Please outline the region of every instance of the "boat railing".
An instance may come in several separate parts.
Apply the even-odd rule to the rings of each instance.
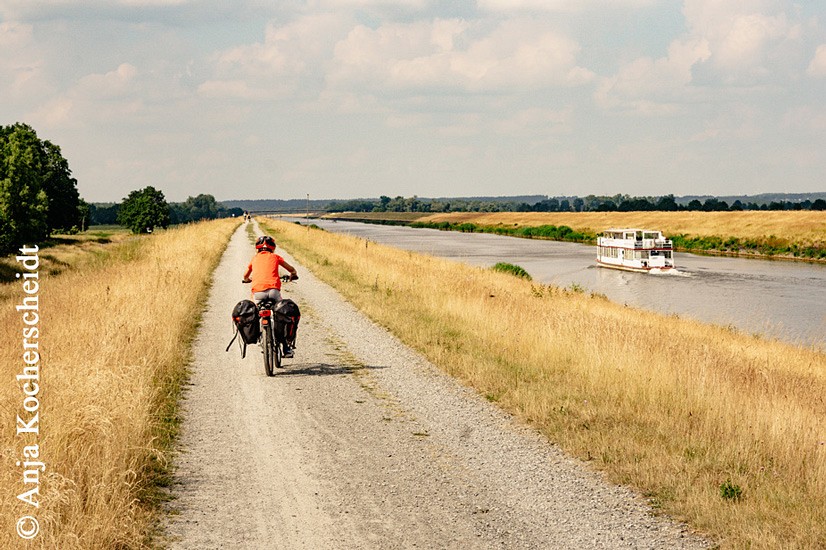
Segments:
[[[648,249],[652,248],[673,249],[673,242],[669,239],[646,239],[642,240],[633,240],[633,249]],[[618,239],[606,237],[602,237],[600,240],[600,245],[610,247],[631,247],[629,240],[623,239]]]
[[[668,249],[672,248],[672,241],[667,239],[660,240],[658,239],[648,239],[644,240],[638,240],[634,241],[634,249],[660,248],[664,248]]]

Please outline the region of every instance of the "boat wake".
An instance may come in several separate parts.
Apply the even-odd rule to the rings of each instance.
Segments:
[[[664,276],[687,277],[691,277],[692,275],[690,272],[682,271],[676,268],[667,269],[651,268],[647,273],[654,275]]]

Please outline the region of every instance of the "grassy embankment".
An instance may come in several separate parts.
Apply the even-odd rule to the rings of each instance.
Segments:
[[[724,548],[826,548],[826,355],[683,319],[634,310],[588,294],[539,285],[514,276],[393,249],[351,237],[280,223],[266,222],[281,245],[371,317],[448,372],[544,433],[550,440],[607,473],[611,480],[638,488],[658,508],[717,538]]]
[[[51,237],[44,243],[39,243],[40,270],[41,274],[50,275],[56,275],[68,269],[80,268],[89,262],[93,262],[108,248],[112,245],[132,238],[132,234],[128,229],[118,226],[95,226],[83,233],[72,235],[58,235]],[[10,293],[17,292],[18,287],[6,284],[16,280],[16,274],[19,270],[19,265],[14,258],[14,254],[6,257],[0,256],[0,301],[6,299]]]
[[[145,548],[152,529],[157,505],[164,498],[161,487],[169,482],[169,448],[177,428],[177,404],[189,357],[189,352],[212,271],[239,220],[223,220],[174,228],[148,237],[129,237],[117,243],[44,248],[43,255],[53,255],[64,270],[60,275],[49,274],[50,267],[39,270],[39,351],[41,355],[40,387],[38,392],[41,433],[34,440],[32,435],[15,436],[15,416],[23,412],[24,393],[15,376],[22,371],[22,319],[15,307],[25,296],[18,281],[4,285],[0,343],[4,384],[0,385],[0,400],[5,425],[1,439],[5,466],[0,471],[0,517],[4,526],[0,533],[0,548],[24,547],[13,526],[20,515],[31,511],[14,497],[32,486],[22,484],[22,469],[14,466],[26,444],[38,441],[46,471],[40,474],[41,506],[35,513],[42,531],[31,547],[63,549]]]
[[[826,212],[810,211],[748,211],[744,212],[619,212],[549,213],[455,213],[424,215],[409,214],[397,220],[406,220],[412,226],[469,232],[483,232],[522,237],[589,243],[595,243],[597,234],[611,227],[629,227],[659,229],[672,239],[677,250],[717,254],[790,258],[826,261]],[[372,213],[364,221],[374,220],[393,213]],[[350,213],[336,216],[364,218],[367,214]]]

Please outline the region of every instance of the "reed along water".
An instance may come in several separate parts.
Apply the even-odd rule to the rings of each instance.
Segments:
[[[826,265],[776,260],[763,260],[695,255],[675,252],[676,271],[661,273],[633,273],[595,266],[595,246],[471,233],[464,233],[326,220],[311,220],[315,224],[329,231],[345,233],[398,248],[415,251],[485,267],[504,262],[520,265],[538,282],[563,287],[575,285],[585,291],[603,294],[612,301],[667,314],[676,314],[723,326],[731,326],[748,333],[755,333],[797,344],[826,350]]]

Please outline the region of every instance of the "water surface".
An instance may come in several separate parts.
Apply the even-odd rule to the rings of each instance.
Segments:
[[[475,233],[464,233],[326,220],[311,220],[326,230],[345,233],[395,247],[487,267],[501,261],[521,266],[538,282],[565,287],[576,285],[588,291],[604,294],[613,301],[668,314],[677,314],[720,325],[732,326],[744,331],[779,338],[793,343],[826,349],[826,265],[795,262],[704,256],[676,252],[677,272],[654,274],[626,272],[595,266],[595,246],[570,243],[536,240]]]

